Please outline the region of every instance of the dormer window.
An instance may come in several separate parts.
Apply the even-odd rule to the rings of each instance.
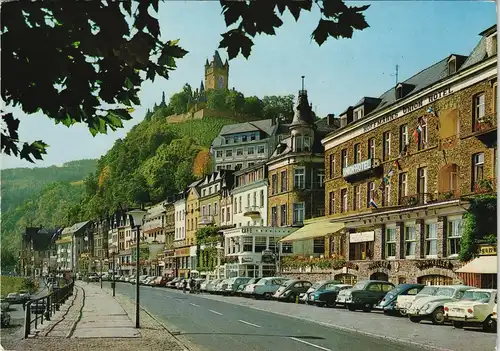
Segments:
[[[343,116],[341,116],[340,119],[340,127],[342,128],[346,126],[347,124],[347,116],[345,115]]]
[[[448,75],[452,75],[452,74],[456,73],[456,59],[453,55],[448,61]]]
[[[402,85],[398,85],[396,88],[396,99],[399,99],[403,98],[403,87]]]

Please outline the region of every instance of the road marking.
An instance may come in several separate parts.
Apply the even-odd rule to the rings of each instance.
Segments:
[[[182,302],[184,301],[181,299],[175,298],[177,301]]]
[[[222,315],[223,314],[216,311],[212,310],[208,310],[211,312],[218,315]]]
[[[189,304],[192,305],[196,307],[201,307],[199,305],[192,303]]]
[[[240,322],[254,327],[261,328],[261,326],[251,323],[247,322],[243,320],[237,320]]]
[[[326,351],[331,351],[333,350],[314,344],[297,338],[291,337],[289,338],[298,342],[300,342],[313,347]]]

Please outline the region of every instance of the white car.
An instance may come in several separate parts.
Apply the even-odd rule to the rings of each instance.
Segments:
[[[434,296],[423,297],[417,300],[415,300],[407,311],[410,321],[417,323],[423,320],[430,320],[434,324],[444,324],[445,320],[444,309],[444,304],[447,303],[457,301],[461,299],[466,291],[474,288],[470,286],[460,285],[451,285],[447,286],[443,286],[439,288]]]
[[[497,311],[498,311],[497,307],[497,303],[495,303],[492,314],[492,317],[491,317],[496,323],[497,321]]]
[[[423,297],[434,296],[437,292],[441,285],[435,285],[431,286],[425,286],[418,294],[414,295],[398,295],[395,309],[403,316],[407,315],[407,311],[415,300],[417,300]]]
[[[445,317],[452,321],[454,328],[461,328],[465,326],[481,326],[484,331],[491,331],[496,330],[496,322],[492,317],[496,303],[497,291],[493,289],[472,289],[465,292],[461,300],[454,302],[444,303],[444,309]]]

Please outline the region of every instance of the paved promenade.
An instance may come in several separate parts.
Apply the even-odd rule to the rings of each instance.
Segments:
[[[50,322],[46,323],[29,338],[16,345],[15,350],[34,350],[41,351],[48,350],[53,351],[74,349],[81,350],[93,350],[122,351],[133,350],[170,351],[190,350],[185,347],[163,326],[145,312],[141,310],[141,329],[135,329],[135,306],[134,301],[120,294],[113,298],[109,288],[102,289],[97,285],[78,281],[75,285],[75,293],[68,301],[65,306]]]

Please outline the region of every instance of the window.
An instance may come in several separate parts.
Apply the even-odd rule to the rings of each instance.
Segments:
[[[406,258],[413,257],[415,256],[416,242],[416,230],[415,225],[411,224],[413,225],[405,225],[404,229],[404,233],[405,237],[404,236],[405,244],[405,256]]]
[[[318,169],[317,172],[318,186],[319,188],[323,188],[324,184],[325,177],[325,173],[324,169]]]
[[[472,178],[473,176],[472,182],[473,180],[472,188],[474,191],[474,187],[477,182],[483,179],[484,175],[484,153],[478,153],[473,155],[472,160]]]
[[[493,111],[496,115],[497,109],[497,98],[498,100],[497,93],[497,83],[494,83],[493,88],[493,102],[492,100],[493,107]]]
[[[221,222],[225,222],[225,208],[222,208],[221,211]]]
[[[223,157],[223,153],[222,150],[217,150],[216,153],[216,157],[219,158]]]
[[[313,253],[316,254],[323,254],[325,251],[325,239],[323,238],[317,238],[313,239]]]
[[[295,168],[294,171],[294,188],[300,189],[304,189],[305,187],[305,169],[303,168]]]
[[[229,139],[227,138],[225,138],[225,144],[229,144]]]
[[[313,139],[309,136],[303,136],[303,151],[310,151],[311,149],[311,139]]]
[[[496,179],[497,175],[497,147],[493,148],[493,163],[492,161],[493,167],[493,175]]]
[[[245,135],[243,136],[242,137],[242,142],[246,142],[247,140],[247,136]]]
[[[347,117],[345,114],[344,116],[340,116],[340,127],[342,128],[346,126],[347,124]]]
[[[437,254],[437,223],[428,223],[426,224],[425,225],[425,255],[428,256],[436,256]]]
[[[235,197],[234,199],[234,214],[238,213],[237,212],[237,202]]]
[[[255,239],[255,253],[260,253],[265,250],[266,250],[267,246],[266,241],[267,243],[267,238],[264,236],[256,236]]]
[[[456,60],[453,58],[449,60],[448,65],[448,74],[451,75],[455,73],[456,71]]]
[[[370,138],[368,141],[368,158],[371,159],[375,158],[375,138]]]
[[[407,184],[407,173],[400,173],[399,175],[398,194],[398,198],[399,204],[402,204],[403,199],[408,195],[407,192],[408,189]]]
[[[238,156],[242,156],[243,154],[243,148],[239,148],[237,149],[236,150],[236,155]]]
[[[241,213],[243,208],[242,205],[242,196],[240,196],[239,199],[239,203],[238,205],[239,209],[239,213]]]
[[[254,164],[254,162],[248,162],[248,167],[252,167]]]
[[[426,178],[427,172],[427,167],[417,168],[417,193],[420,194],[425,194],[427,190]]]
[[[304,203],[294,203],[293,206],[293,225],[302,225],[304,221],[305,213]]]
[[[255,134],[251,134],[250,136],[250,140],[252,141],[256,140],[256,135]]]
[[[333,192],[329,192],[329,214],[334,214],[335,212],[335,193]]]
[[[294,140],[295,147],[295,151],[297,152],[301,152],[303,148],[303,140],[301,135],[297,135],[291,139]]]
[[[278,178],[277,174],[273,174],[272,177],[272,194],[274,195],[278,193]]]
[[[286,170],[281,172],[281,192],[286,192],[287,190],[287,172]]]
[[[230,208],[231,207],[227,207],[227,222],[230,222],[231,221]]]
[[[275,206],[274,205],[271,209],[271,225],[275,227],[276,225],[277,227],[277,207]]]
[[[247,208],[250,207],[250,198],[251,198],[250,194],[247,194],[247,198],[246,205]]]
[[[229,165],[226,165],[226,169],[231,170],[232,169],[232,165],[231,164],[227,164]]]
[[[255,150],[256,149],[252,146],[250,147],[248,147],[247,150],[247,154],[249,155],[253,155]]]
[[[385,257],[388,258],[394,258],[396,255],[396,229],[397,228],[394,227],[390,228],[386,228],[385,233]]]
[[[397,87],[396,88],[396,99],[401,99],[403,96],[403,87],[401,86]]]
[[[359,143],[358,143],[354,145],[354,164],[355,164],[361,161],[361,148]]]
[[[348,206],[347,189],[342,189],[340,193],[341,195],[341,211],[342,213],[347,211],[348,210]]]
[[[386,132],[384,133],[383,134],[383,160],[385,161],[389,159],[391,150],[390,151],[391,136],[390,132]]]
[[[287,206],[288,205],[284,204],[282,205],[281,206],[280,221],[280,225],[282,226],[286,226],[287,224]]]
[[[357,210],[361,208],[361,195],[360,186],[354,186],[353,189],[353,210]]]
[[[226,150],[226,157],[232,157],[232,150],[230,149],[228,150]]]
[[[265,150],[265,148],[262,144],[262,146],[258,146],[257,153],[260,154],[264,154]]]
[[[236,171],[242,169],[242,165],[243,167],[242,163],[237,163],[235,167],[235,169]]]
[[[450,220],[449,218],[447,229],[448,227],[448,256],[454,256],[459,254],[460,250],[460,242],[462,234],[462,219],[460,218]]]
[[[347,167],[348,163],[348,156],[347,149],[343,149],[341,152],[341,156],[342,168],[343,168]]]
[[[334,177],[335,175],[335,159],[334,154],[330,154],[329,157],[329,166],[330,164],[329,175],[330,179]]]
[[[479,128],[477,124],[481,122],[485,115],[485,95],[484,93],[480,93],[475,96],[473,102],[474,106],[474,110],[473,112],[474,114],[473,119],[474,117],[473,124],[473,131],[475,131]]]
[[[253,206],[257,206],[257,192],[255,192],[257,191],[253,192]]]
[[[260,207],[264,207],[264,190],[260,190]]]
[[[239,139],[239,137],[235,136],[233,138],[233,143],[238,143]]]
[[[214,213],[212,214],[217,215],[218,213],[218,205],[219,204],[215,203],[213,205]]]
[[[399,147],[399,152],[401,153],[405,150],[406,146],[409,142],[408,137],[408,128],[407,124],[403,124],[405,125],[400,126],[400,130]]]
[[[385,185],[384,183],[383,195],[382,202],[383,206],[389,206],[390,204],[390,197],[391,187],[390,183],[386,183]]]
[[[359,242],[349,243],[349,259],[352,260],[365,260],[368,258],[372,259],[372,253],[374,249],[374,243],[375,242],[372,241],[368,242]]]
[[[253,238],[250,236],[244,236],[242,237],[243,241],[243,252],[253,252]]]
[[[418,144],[418,150],[422,150],[426,147],[428,139],[428,131],[426,119],[422,117],[419,117],[418,120],[419,131]]]
[[[370,201],[373,200],[373,197],[375,189],[375,183],[373,182],[368,182],[367,185],[367,206],[369,209],[370,205]]]

